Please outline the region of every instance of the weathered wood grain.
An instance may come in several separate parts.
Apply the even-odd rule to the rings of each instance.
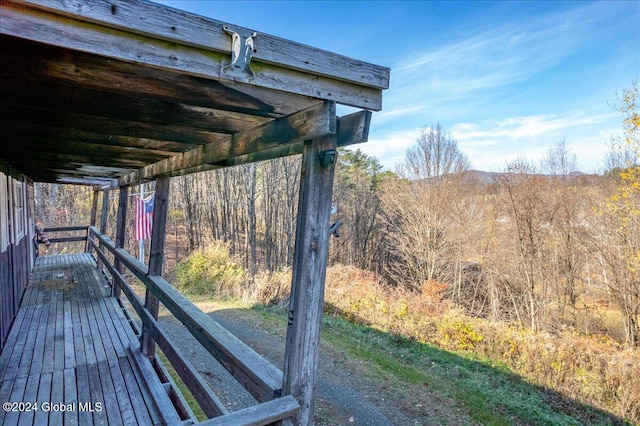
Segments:
[[[193,145],[201,145],[214,142],[223,143],[230,139],[227,130],[223,134],[214,132],[174,125],[159,125],[155,123],[112,118],[80,113],[60,111],[49,108],[15,105],[0,102],[0,112],[4,121],[25,126],[33,125],[56,128],[69,128],[79,131],[91,132],[98,135],[106,135],[127,136],[135,138],[146,138],[170,141]],[[149,155],[156,155],[152,151]],[[112,150],[118,148],[111,146]]]
[[[223,30],[223,22],[182,11],[147,2],[102,0],[63,2],[59,0],[28,0],[24,3],[30,3],[35,7],[46,9],[69,16],[127,31],[189,46],[225,53],[231,52],[230,36]],[[335,77],[358,84],[379,88],[389,88],[389,69],[266,34],[258,32],[255,42],[254,60],[331,77]],[[336,77],[336,69],[345,69]]]
[[[283,396],[270,401],[266,402],[237,411],[218,418],[212,419],[199,423],[199,425],[206,426],[234,426],[238,425],[251,426],[259,426],[271,424],[284,419],[291,417],[297,413],[300,407],[297,401],[292,396]]]
[[[171,340],[158,324],[156,319],[149,312],[145,310],[143,303],[126,281],[124,277],[111,265],[105,261],[105,265],[114,279],[115,285],[119,285],[143,323],[146,330],[159,346],[176,371],[180,376],[191,392],[207,416],[212,417],[224,414],[228,412],[224,406],[215,395],[196,370],[186,358],[177,349]],[[106,261],[106,255],[98,249],[97,254]]]
[[[212,391],[192,364],[183,356],[157,322],[148,312],[143,312],[141,318],[150,335],[157,343],[175,370],[179,375],[198,403],[208,417],[214,417],[226,414],[229,412],[224,405]]]
[[[302,407],[293,420],[293,424],[304,425],[311,424],[313,420],[314,401],[321,323],[324,301],[324,289],[329,240],[330,214],[335,163],[323,165],[319,153],[329,150],[337,150],[336,136],[328,136],[321,139],[306,141],[304,146],[294,255],[284,369],[283,391],[285,395],[293,395]]]
[[[121,186],[119,190],[119,197],[117,214],[116,225],[116,233],[115,248],[123,248],[126,240],[127,217],[129,186]],[[120,260],[116,257],[114,260],[114,265],[116,270],[121,273],[123,272],[124,268]],[[120,297],[120,287],[114,284],[112,291],[113,296],[117,299]]]
[[[142,64],[211,79],[224,80],[225,76],[221,72],[222,67],[230,62],[229,54],[185,45],[172,43],[146,35],[139,35],[131,32],[126,28],[114,29],[87,22],[78,22],[70,9],[64,10],[70,18],[52,14],[45,11],[26,8],[14,9],[12,3],[2,5],[3,20],[0,33],[18,37],[27,37],[31,40],[87,52],[123,61]],[[329,61],[330,75],[313,74],[283,67],[278,63],[260,62],[257,57],[252,67],[256,70],[256,76],[250,81],[251,85],[339,102],[352,106],[377,110],[381,109],[381,88],[374,88],[361,85],[361,81],[366,80],[366,73],[359,73],[358,84],[348,81],[344,75],[339,80],[334,76],[337,63],[347,73],[346,68],[365,70],[357,64],[348,65],[343,61]],[[380,75],[388,77],[388,69],[373,66],[370,68],[382,70]],[[321,50],[313,49],[316,60],[323,55]],[[290,50],[283,58],[301,56],[302,52],[292,55]],[[38,7],[38,3],[33,3],[33,7]],[[229,40],[229,36],[225,34],[225,39]],[[311,62],[308,58],[302,62]],[[133,44],[135,49],[129,48]]]
[[[35,89],[47,89],[50,83],[54,89],[61,87],[72,87],[72,91],[78,91],[84,95],[96,92],[103,92],[99,99],[115,95],[127,97],[134,96],[142,100],[148,99],[185,105],[189,108],[200,108],[213,109],[226,116],[229,112],[261,117],[277,118],[306,108],[316,103],[314,99],[253,86],[237,85],[179,73],[161,72],[157,69],[119,61],[50,45],[42,45],[4,36],[0,45],[0,53],[4,56],[12,58],[0,70],[0,75],[9,80],[27,77],[35,85]],[[169,117],[169,124],[176,120]],[[8,92],[10,99],[13,89]],[[124,118],[131,119],[130,115]]]
[[[78,403],[78,394],[76,382],[76,374],[75,369],[68,368],[63,371],[64,391],[64,398],[62,402],[69,404]],[[67,410],[64,414],[63,423],[66,426],[74,426],[78,425],[78,411]]]
[[[371,116],[371,111],[361,111],[337,118],[337,147],[343,147],[368,141],[368,135]],[[294,155],[301,154],[303,151],[304,142],[296,143],[257,151],[249,154],[238,156],[216,167],[237,165]]]
[[[144,97],[136,96],[140,88],[135,92],[127,92],[98,90],[80,85],[64,84],[56,80],[53,76],[36,78],[25,77],[25,73],[31,73],[42,76],[43,70],[31,69],[9,72],[8,67],[15,68],[19,66],[13,62],[0,70],[0,91],[3,95],[3,102],[9,105],[27,106],[40,105],[55,111],[95,116],[113,120],[122,120],[166,126],[171,126],[178,129],[204,130],[210,132],[232,133],[262,124],[270,119],[261,115],[225,110],[223,103],[218,100],[220,109],[188,104],[194,94],[184,90],[181,98],[171,99]],[[294,111],[290,108],[298,105],[278,105],[276,116],[285,115]],[[24,59],[24,66],[33,67],[37,66],[33,58]],[[202,90],[207,91],[209,86],[202,84]],[[51,55],[51,51],[44,54]],[[174,86],[173,90],[180,90]]]
[[[168,425],[172,425],[181,423],[172,404],[158,379],[157,375],[153,369],[149,360],[138,348],[130,347],[128,352],[131,363],[136,370],[139,378],[143,379],[147,386],[153,397],[148,403],[153,403],[157,406],[162,417],[162,421]]]
[[[121,361],[129,356],[123,346],[137,342],[114,298],[107,298],[108,293],[103,292],[104,277],[96,272],[94,260],[87,254],[62,256],[46,256],[38,259],[29,288],[33,290],[28,304],[21,307],[16,328],[12,330],[8,342],[14,342],[13,350],[5,350],[0,357],[0,373],[3,377],[0,386],[0,398],[4,401],[31,401],[61,403],[103,403],[103,411],[77,411],[70,413],[40,411],[33,413],[12,414],[2,420],[2,424],[143,424],[158,424],[163,421],[146,383],[140,386],[141,377],[133,375],[130,365],[127,371],[121,371]],[[164,393],[164,400],[168,400],[164,387],[159,384],[153,392]],[[165,423],[174,424],[170,404]],[[62,271],[64,278],[56,277]]]
[[[151,245],[149,256],[149,260],[148,273],[152,275],[162,275],[164,258],[166,233],[166,224],[168,215],[170,186],[170,177],[166,176],[160,176],[156,181],[155,197],[154,202],[154,212],[152,228]],[[150,358],[153,359],[155,355],[155,343],[152,337],[148,333],[143,323],[141,338],[141,346],[142,352]],[[145,294],[145,309],[152,315],[154,319],[158,318],[159,302],[156,296],[147,288]]]

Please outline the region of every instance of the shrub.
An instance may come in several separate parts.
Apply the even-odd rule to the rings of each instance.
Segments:
[[[253,284],[246,289],[243,298],[246,302],[253,303],[259,303],[266,306],[278,306],[283,313],[288,305],[288,301],[291,285],[291,270],[287,269],[283,271],[264,272],[259,273],[254,277]]]
[[[483,340],[483,336],[475,330],[470,321],[466,320],[458,311],[457,313],[448,314],[441,318],[437,326],[439,337],[439,345],[444,348],[453,350],[472,351],[476,348],[477,344]]]
[[[195,251],[176,265],[172,274],[172,282],[181,292],[191,295],[214,295],[227,297],[240,296],[245,282],[243,269],[239,261],[230,255],[228,245],[220,241],[215,240],[204,249]]]

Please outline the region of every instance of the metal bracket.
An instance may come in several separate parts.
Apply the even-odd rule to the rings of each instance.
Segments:
[[[231,53],[231,63],[223,67],[221,71],[221,76],[225,75],[236,79],[247,80],[254,78],[255,74],[250,67],[250,62],[255,51],[253,40],[257,33],[236,26],[224,24],[223,28],[227,33],[231,34],[232,40],[231,44],[232,48]]]
[[[338,220],[331,225],[329,229],[330,234],[331,234],[336,237],[339,237],[339,229],[343,224],[342,222]]]
[[[337,151],[332,149],[331,150],[327,150],[319,152],[320,162],[323,168],[327,168],[328,167],[336,162],[337,155]]]

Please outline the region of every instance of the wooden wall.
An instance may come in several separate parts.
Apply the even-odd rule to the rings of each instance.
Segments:
[[[11,171],[0,163],[0,353],[17,312],[34,261],[33,238],[35,230],[34,228],[32,186],[25,177]]]

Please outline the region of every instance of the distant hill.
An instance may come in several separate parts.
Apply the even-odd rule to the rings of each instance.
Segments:
[[[478,170],[468,170],[470,171],[463,172],[466,176],[483,183],[489,184],[494,182],[498,178],[506,174],[501,172],[490,172]],[[566,176],[573,179],[589,176],[596,176],[594,175],[589,175],[582,172],[577,171],[573,171]],[[564,177],[559,175],[543,174],[535,174],[534,176],[550,178]]]

